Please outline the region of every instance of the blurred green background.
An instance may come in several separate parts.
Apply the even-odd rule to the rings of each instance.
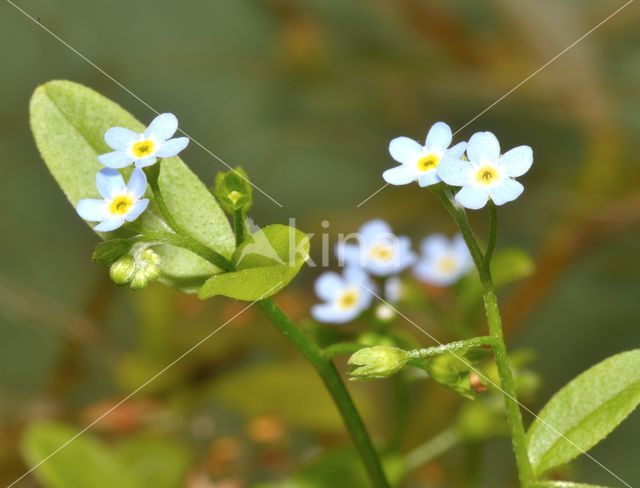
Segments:
[[[257,192],[253,215],[258,225],[294,219],[301,230],[320,233],[327,219],[330,234],[355,231],[363,221],[379,216],[416,240],[433,231],[453,232],[453,226],[433,197],[416,186],[387,188],[360,207],[355,206],[383,184],[381,172],[393,164],[387,153],[388,140],[402,134],[421,140],[430,124],[444,119],[456,130],[623,4],[620,0],[359,0],[218,0],[209,2],[18,0],[17,4],[157,110],[177,113],[183,129],[231,165],[242,165],[259,187],[284,205],[282,209]],[[18,447],[26,427],[39,420],[59,420],[77,432],[245,306],[225,299],[203,303],[156,284],[138,293],[110,285],[107,272],[89,259],[97,239],[74,213],[39,157],[29,131],[27,106],[36,85],[60,77],[94,87],[147,123],[155,114],[11,6],[0,1],[1,74],[0,81],[0,145],[4,159],[0,197],[0,483],[7,485],[27,469]],[[463,140],[479,129],[495,131],[505,148],[526,143],[534,148],[536,163],[524,180],[525,196],[501,209],[500,247],[520,246],[536,259],[535,274],[502,291],[504,313],[510,345],[535,349],[543,387],[529,406],[536,412],[559,387],[592,364],[639,344],[640,243],[639,140],[640,132],[640,5],[632,4],[596,32],[457,135]],[[282,481],[329,450],[349,445],[331,402],[311,370],[254,310],[249,310],[97,425],[86,437],[105,445],[154,485],[235,488]],[[405,451],[444,429],[460,398],[423,381],[414,386],[410,430],[401,443]],[[591,453],[631,485],[639,485],[640,416],[636,413]],[[385,438],[395,411],[388,401],[389,381],[350,385],[376,439]],[[515,487],[509,441],[502,437],[490,440],[480,452],[480,487]],[[459,474],[468,457],[462,446],[413,472],[406,486],[466,486]],[[278,300],[295,319],[307,318],[316,270],[306,269]],[[182,156],[207,184],[224,166],[192,143]],[[615,486],[617,481],[589,459],[581,458],[569,468],[573,478]],[[486,214],[474,212],[473,223],[483,233]],[[330,486],[348,486],[335,470]],[[312,240],[313,256],[320,256],[320,238]],[[30,475],[19,486],[41,486]],[[446,340],[447,331],[435,328],[430,332]],[[426,347],[427,337],[415,335]],[[421,311],[411,314],[420,323]]]

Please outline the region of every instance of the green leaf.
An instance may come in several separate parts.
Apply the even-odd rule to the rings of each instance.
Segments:
[[[96,247],[92,256],[92,259],[98,263],[106,266],[110,266],[114,263],[121,257],[128,253],[136,242],[135,238],[124,239],[120,238],[117,238],[99,243]]]
[[[97,160],[97,155],[111,151],[102,138],[110,127],[121,126],[140,132],[145,127],[125,110],[96,92],[82,85],[67,81],[51,81],[37,88],[32,97],[30,105],[31,128],[39,151],[53,176],[73,206],[82,198],[99,198],[94,178],[101,167]],[[168,206],[178,223],[204,244],[228,257],[234,250],[234,236],[228,221],[212,195],[202,183],[178,157],[163,160],[159,183]],[[220,270],[193,253],[165,244],[158,247],[158,253],[164,259],[160,266],[164,282],[174,286],[197,288],[204,280]],[[153,229],[164,229],[163,221],[154,213],[154,204],[138,219],[146,227]],[[121,230],[107,234],[101,234],[101,238],[127,237],[126,231]]]
[[[237,271],[217,275],[210,278],[200,289],[199,298],[205,299],[218,295],[222,295],[240,300],[251,301],[266,298],[275,294],[287,285],[297,274],[309,255],[309,239],[304,233],[291,227],[276,224],[267,227],[255,233],[240,246],[234,254],[232,259]]]
[[[115,448],[115,453],[123,466],[129,471],[142,486],[158,488],[172,488],[184,485],[184,479],[192,458],[191,452],[182,444],[157,438],[134,438],[119,443]]]
[[[45,488],[66,488],[73,487],[96,488],[136,488],[147,485],[138,484],[126,469],[106,446],[86,432],[71,441],[79,431],[60,424],[44,422],[30,425],[22,439],[21,448],[24,459],[29,466],[34,467],[48,456],[54,454],[33,472]],[[52,454],[59,448],[70,441],[64,448]]]
[[[585,452],[602,440],[626,418],[640,404],[640,350],[632,350],[611,357],[594,366],[574,379],[553,396],[530,427],[527,435],[529,456],[535,472],[539,474],[551,468],[564,464]]]
[[[608,488],[601,485],[595,485],[563,481],[539,481],[532,484],[527,488]]]

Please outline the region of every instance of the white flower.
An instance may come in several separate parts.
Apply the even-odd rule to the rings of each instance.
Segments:
[[[473,261],[467,246],[462,237],[459,233],[450,240],[442,234],[434,234],[424,239],[421,243],[421,254],[420,258],[413,268],[413,272],[418,279],[427,283],[439,286],[447,286],[453,284],[472,269]]]
[[[386,301],[393,304],[398,302],[402,297],[404,293],[404,286],[400,278],[396,276],[394,276],[387,279],[384,284],[384,296]]]
[[[439,167],[438,174],[445,183],[463,188],[454,196],[456,200],[463,206],[470,209],[478,209],[484,207],[490,197],[496,205],[501,205],[514,200],[520,196],[524,190],[524,186],[512,178],[524,175],[530,168],[533,162],[533,150],[528,146],[520,146],[510,150],[501,156],[499,143],[495,135],[489,132],[480,132],[473,135],[469,141],[466,149],[468,161],[451,158],[445,159]]]
[[[336,253],[340,263],[350,266],[361,267],[373,275],[386,276],[396,274],[409,266],[414,262],[416,257],[411,248],[411,242],[407,236],[396,236],[386,222],[377,219],[368,222],[363,225],[355,236],[358,242],[356,245],[341,241],[336,247]]]
[[[185,137],[172,138],[178,127],[178,120],[172,113],[163,113],[156,117],[142,134],[120,127],[113,127],[106,132],[104,137],[106,142],[114,151],[97,157],[100,163],[110,168],[119,169],[135,163],[136,167],[140,168],[152,165],[160,158],[167,158],[175,156],[188,145],[189,139]]]
[[[317,295],[324,303],[314,305],[311,310],[312,315],[317,321],[328,323],[346,323],[356,318],[366,309],[370,306],[373,296],[370,290],[375,290],[375,285],[363,270],[355,267],[345,269],[342,276],[334,272],[326,272],[319,276],[315,283],[315,291]]]
[[[147,182],[144,172],[136,168],[132,173],[127,185],[123,178],[117,171],[110,169],[103,169],[98,172],[96,178],[97,189],[104,199],[81,199],[76,206],[77,213],[84,219],[88,221],[96,221],[101,222],[93,228],[99,232],[108,232],[121,227],[124,223],[133,221],[139,217],[149,204],[149,200],[142,198],[146,190]]]
[[[399,137],[392,140],[389,145],[389,151],[394,160],[402,164],[384,172],[383,177],[386,182],[393,185],[405,185],[417,180],[420,186],[424,187],[439,183],[441,180],[437,173],[437,169],[441,161],[446,158],[461,158],[466,148],[466,143],[462,142],[450,148],[449,147],[452,141],[452,133],[450,127],[443,122],[436,122],[428,132],[424,146],[407,137]]]

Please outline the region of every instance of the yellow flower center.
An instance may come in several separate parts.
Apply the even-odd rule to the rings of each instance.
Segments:
[[[371,258],[378,260],[387,262],[393,259],[394,255],[393,248],[387,245],[379,244],[375,244],[377,245],[372,246],[369,252]]]
[[[456,259],[450,256],[447,256],[439,261],[438,266],[439,271],[443,273],[449,273],[453,272],[456,268],[457,263]]]
[[[481,184],[488,185],[494,182],[499,176],[498,171],[494,167],[488,166],[482,166],[476,173],[476,181]]]
[[[132,147],[132,154],[137,158],[142,158],[150,156],[154,153],[155,145],[153,141],[149,139],[141,141],[135,142]]]
[[[428,155],[423,157],[419,159],[417,164],[419,171],[424,172],[435,169],[438,165],[441,159],[437,155],[433,154]]]
[[[118,215],[124,215],[128,213],[134,203],[133,199],[125,195],[114,197],[110,205],[110,210],[111,214]]]
[[[351,289],[344,292],[340,297],[338,301],[338,307],[343,310],[353,308],[357,304],[359,296],[359,292],[355,289]]]

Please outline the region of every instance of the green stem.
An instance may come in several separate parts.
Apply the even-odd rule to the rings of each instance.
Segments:
[[[242,209],[235,209],[233,215],[233,220],[235,236],[236,247],[240,246],[244,241],[246,237],[244,221],[245,219],[244,213]]]
[[[409,354],[412,359],[423,359],[440,355],[446,352],[455,352],[463,349],[480,347],[485,346],[494,346],[495,341],[492,336],[482,336],[469,339],[457,341],[437,346],[409,351]]]
[[[188,232],[176,221],[168,207],[159,186],[159,179],[161,162],[146,168],[146,173],[148,181],[154,195],[155,202],[162,216],[166,222],[178,236],[172,239],[176,245],[184,247],[201,256],[219,268],[226,271],[232,270],[233,266],[229,260],[214,250],[201,243]]]
[[[489,201],[488,204],[490,212],[490,236],[486,251],[484,257],[484,266],[487,272],[490,272],[490,266],[491,260],[493,256],[496,244],[497,238],[497,208],[493,201]]]
[[[528,457],[525,432],[516,392],[511,366],[503,334],[497,298],[494,288],[489,263],[485,258],[476,240],[463,209],[452,201],[451,197],[443,187],[436,187],[433,191],[442,202],[457,224],[470,251],[476,267],[478,271],[483,288],[483,298],[490,336],[494,339],[493,349],[505,403],[505,408],[518,470],[521,485],[526,486],[534,479],[531,464]],[[494,205],[491,209],[492,222],[491,226],[490,247],[486,252],[490,259],[496,239],[497,229],[497,213]]]
[[[336,356],[341,355],[348,354],[350,355],[367,346],[355,343],[342,342],[330,345],[324,349],[324,354],[327,359],[331,359]]]
[[[355,445],[361,457],[373,487],[380,488],[386,488],[390,486],[384,474],[380,460],[373,446],[364,424],[356,409],[351,397],[333,363],[326,356],[321,349],[302,332],[271,299],[263,299],[257,303],[261,309],[277,328],[315,368],[332,396]]]
[[[406,467],[409,472],[418,468],[441,455],[453,447],[461,441],[461,437],[455,428],[451,427],[432,438],[408,453],[405,457],[405,461]]]

